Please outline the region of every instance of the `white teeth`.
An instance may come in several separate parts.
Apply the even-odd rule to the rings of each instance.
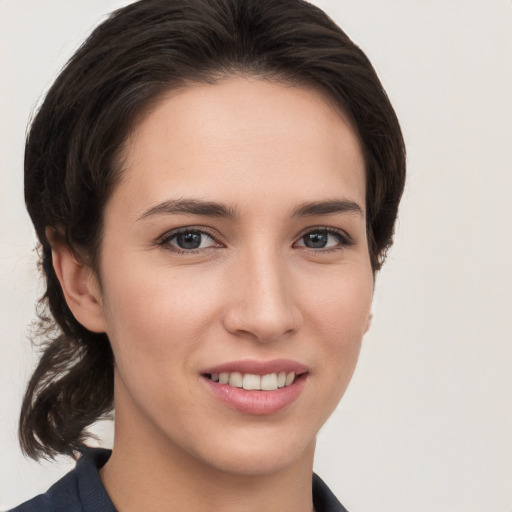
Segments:
[[[271,374],[265,375],[261,377],[261,385],[260,389],[263,390],[276,390],[278,387],[278,378],[276,373]]]
[[[260,390],[261,388],[261,377],[257,375],[249,374],[245,374],[243,378],[243,388],[247,390]]]
[[[288,386],[293,383],[293,382],[295,378],[295,373],[293,372],[289,372],[286,376],[285,386]]]
[[[243,384],[242,374],[238,372],[234,372],[229,375],[229,385],[235,387],[242,388]]]
[[[295,372],[291,372],[287,373],[283,371],[283,372],[267,374],[262,376],[253,374],[243,374],[239,372],[226,373],[228,372],[214,373],[210,375],[211,380],[223,384],[228,384],[231,386],[248,390],[260,390],[271,391],[291,385],[294,381],[296,376]]]

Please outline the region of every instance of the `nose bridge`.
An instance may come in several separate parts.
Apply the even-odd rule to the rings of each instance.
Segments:
[[[300,316],[293,290],[293,284],[286,260],[274,246],[268,244],[268,239],[267,242],[247,250],[237,260],[235,273],[238,290],[233,299],[226,317],[226,327],[232,332],[242,332],[249,333],[262,342],[274,340],[297,329],[300,323]]]

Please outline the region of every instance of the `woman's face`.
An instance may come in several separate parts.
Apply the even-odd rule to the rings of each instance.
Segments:
[[[355,368],[362,337],[369,323],[373,284],[365,227],[365,172],[361,148],[351,127],[319,92],[252,78],[231,78],[214,85],[195,85],[163,97],[136,127],[127,142],[123,176],[106,207],[100,267],[104,324],[116,358],[116,443],[124,440],[230,473],[260,474],[279,470],[313,453],[315,435],[341,399]]]

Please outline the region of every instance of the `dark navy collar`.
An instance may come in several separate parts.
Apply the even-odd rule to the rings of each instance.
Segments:
[[[101,481],[98,470],[101,469],[111,456],[111,450],[96,448],[86,448],[78,461],[75,469],[77,478],[78,490],[80,498],[84,511],[117,512]]]
[[[313,487],[312,491],[313,495],[313,504],[315,512],[348,512],[344,506],[339,501],[322,479],[317,475],[313,473]]]

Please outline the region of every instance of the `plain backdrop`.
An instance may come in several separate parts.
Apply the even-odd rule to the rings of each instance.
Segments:
[[[361,47],[373,62],[399,115],[408,147],[408,182],[399,218],[396,243],[377,282],[372,329],[365,339],[358,369],[345,397],[320,434],[315,468],[350,511],[411,512],[510,512],[512,508],[512,6],[511,0],[326,0],[318,2]],[[43,491],[73,465],[68,460],[39,464],[24,459],[18,447],[16,430],[22,392],[37,358],[29,340],[35,300],[41,289],[36,268],[34,235],[24,208],[22,174],[24,136],[29,119],[58,71],[91,30],[110,11],[129,2],[117,0],[0,0],[0,487],[0,509],[6,509]],[[111,441],[111,426],[107,423],[96,427],[107,447]]]

